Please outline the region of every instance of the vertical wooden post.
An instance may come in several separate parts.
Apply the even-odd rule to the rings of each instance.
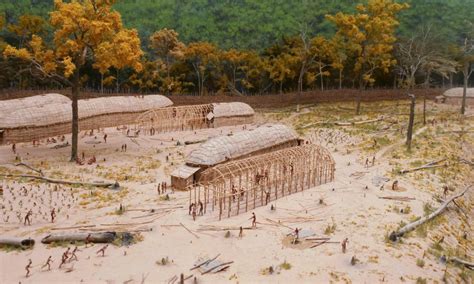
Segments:
[[[415,101],[416,103],[415,97],[413,94],[409,94],[410,100],[411,98],[410,113],[409,120],[407,134],[407,138],[406,143],[408,151],[412,150],[411,149],[411,146],[413,130],[414,121],[415,113]]]

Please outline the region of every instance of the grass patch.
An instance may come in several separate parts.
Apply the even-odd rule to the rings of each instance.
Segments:
[[[416,264],[417,266],[423,268],[425,265],[425,261],[422,259],[417,259]]]
[[[292,265],[285,260],[284,262],[279,265],[280,268],[286,270],[290,270],[292,267]]]

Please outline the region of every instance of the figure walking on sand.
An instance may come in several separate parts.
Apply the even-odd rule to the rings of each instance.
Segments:
[[[30,258],[29,261],[26,267],[25,266],[26,273],[26,277],[29,277],[30,275],[30,269],[32,265],[32,261]]]
[[[252,212],[252,217],[248,219],[251,220],[252,220],[252,228],[256,228],[256,224],[257,224],[256,220],[256,216],[254,212]]]
[[[41,267],[42,269],[47,266],[48,267],[48,271],[52,270],[51,269],[51,262],[53,262],[52,257],[53,256],[49,256],[45,264]]]

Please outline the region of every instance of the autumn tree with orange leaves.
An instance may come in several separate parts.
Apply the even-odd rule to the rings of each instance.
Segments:
[[[396,41],[395,30],[399,23],[397,19],[397,14],[410,6],[405,3],[397,3],[392,0],[369,0],[366,5],[359,4],[356,8],[358,13],[352,14],[344,13],[340,12],[335,15],[328,15],[327,18],[337,26],[337,31],[336,35],[340,37],[346,42],[347,46],[355,60],[353,71],[358,79],[360,89],[364,89],[367,85],[371,85],[375,82],[374,73],[377,70],[381,70],[385,73],[389,72],[390,67],[397,64],[392,52]],[[357,110],[358,114],[360,111],[360,101],[358,101]]]
[[[141,67],[140,58],[143,53],[140,47],[140,41],[136,30],[128,30],[123,27],[120,14],[111,8],[115,0],[73,0],[69,2],[54,0],[55,8],[50,14],[50,24],[54,30],[53,45],[50,47],[46,45],[41,37],[34,34],[26,47],[16,48],[8,45],[3,52],[5,57],[17,57],[29,62],[32,73],[38,76],[55,80],[66,86],[71,87],[72,109],[72,136],[71,161],[76,161],[78,150],[78,100],[80,96],[81,77],[84,73],[84,67],[86,63],[92,63],[94,68],[102,72],[110,68],[120,69],[128,66],[140,71]]]

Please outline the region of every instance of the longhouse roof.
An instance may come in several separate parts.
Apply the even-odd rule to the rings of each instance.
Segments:
[[[443,94],[444,96],[449,97],[462,97],[463,95],[463,88],[461,87],[456,87],[458,88],[453,88],[446,90]],[[467,88],[467,97],[469,97],[474,98],[474,88]]]
[[[254,110],[248,104],[240,102],[230,102],[226,103],[213,103],[213,113],[215,118],[223,117],[246,116],[254,115]]]
[[[190,153],[185,160],[187,164],[206,166],[213,166],[229,159],[233,159],[270,147],[294,140],[298,138],[296,132],[287,126],[280,124],[265,124],[255,129],[238,132],[230,136],[220,136],[212,138]]]
[[[0,128],[12,128],[27,127],[44,126],[67,122],[71,121],[72,111],[71,100],[64,96],[56,94],[48,94],[22,99],[0,101]],[[157,108],[169,106],[173,104],[167,97],[159,95],[149,95],[142,97],[124,96],[106,97],[83,100],[79,100],[78,105],[80,119],[106,114],[132,112],[142,112],[153,108]]]

